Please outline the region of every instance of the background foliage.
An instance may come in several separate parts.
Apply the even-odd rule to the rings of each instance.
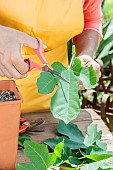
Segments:
[[[104,0],[103,3],[103,15],[104,13],[103,18],[104,23],[105,22],[113,18],[113,0]]]

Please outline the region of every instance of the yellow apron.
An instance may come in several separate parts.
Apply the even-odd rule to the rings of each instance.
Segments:
[[[81,33],[83,29],[84,23],[83,11],[82,0],[1,0],[0,11],[0,25],[2,25],[14,28],[24,32],[34,37],[40,37],[47,48],[44,52],[44,55],[50,65],[57,60],[67,66],[67,41],[73,37]],[[40,73],[36,68],[30,72],[28,77],[24,79],[20,80],[16,80],[17,85],[21,94],[22,94],[24,101],[22,105],[22,112],[29,112],[42,111],[49,110],[50,100],[52,94],[46,95],[39,94],[36,84],[37,79]],[[29,57],[35,60],[35,62],[40,63],[39,59],[33,51],[33,50],[27,47],[23,47],[22,52],[24,59]],[[1,80],[5,78],[0,78]]]

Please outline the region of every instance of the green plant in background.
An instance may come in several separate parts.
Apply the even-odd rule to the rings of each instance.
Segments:
[[[96,59],[101,59],[103,61],[104,65],[105,66],[109,65],[111,57],[112,59],[113,57],[113,19],[107,22],[108,23],[103,24],[103,36],[98,49],[94,57]],[[68,44],[68,48],[69,64],[70,62],[70,61],[73,55],[76,55],[75,46],[71,44],[71,41],[69,41]]]
[[[103,11],[103,18],[104,22],[108,21],[113,18],[113,0],[104,0],[102,5]]]
[[[95,56],[96,59],[101,59],[103,62],[105,66],[109,64],[110,59],[113,58],[113,0],[103,0],[102,6],[103,10],[103,18],[107,17],[107,20],[104,20],[103,25],[103,37],[99,47]],[[68,54],[69,64],[71,60],[71,59],[73,55],[76,55],[75,46],[76,45],[72,45],[72,41],[70,40],[67,45],[68,47]]]
[[[96,54],[95,55],[95,59],[101,59],[103,62],[105,66],[109,64],[111,58],[113,58],[113,18],[112,20],[113,16],[113,0],[104,0],[102,5],[103,11],[103,13],[104,19],[108,12],[109,19],[105,20],[103,24],[103,37]],[[68,55],[69,62],[70,64],[71,59],[73,55],[76,55],[75,47],[76,46],[72,45],[72,41],[70,40],[67,45],[68,47]]]
[[[109,64],[111,58],[113,58],[113,19],[111,20],[105,24],[103,26],[103,38],[101,42],[99,47],[95,56],[96,59],[101,59],[103,62],[105,66]]]
[[[110,64],[110,61],[113,57],[113,19],[103,25],[103,38],[101,42],[99,47],[95,56],[96,59],[101,59],[103,62],[104,66],[104,70],[106,70],[107,66],[111,65]],[[102,100],[102,97],[104,93],[105,92],[102,91],[98,92],[98,94],[97,99],[99,104],[101,104]],[[112,77],[113,75],[112,76],[110,71],[109,73],[107,72],[106,74],[106,71],[104,71],[104,75],[101,76],[108,76]],[[110,103],[113,99],[113,96],[111,92],[107,93],[110,95]],[[109,86],[110,81],[105,81],[103,82],[107,88],[108,84]],[[91,99],[90,101],[92,101],[92,100],[91,97],[92,99],[92,95],[90,95],[90,99]]]
[[[17,165],[17,170],[46,170],[50,168],[60,167],[65,170],[106,170],[104,169],[108,170],[113,169],[113,152],[110,152],[106,151],[107,146],[105,143],[101,142],[102,132],[102,131],[97,132],[97,125],[93,124],[90,125],[87,130],[87,135],[84,137],[77,125],[70,123],[71,124],[66,124],[62,121],[60,121],[58,125],[58,126],[57,130],[60,136],[61,137],[57,136],[56,138],[51,139],[47,139],[44,144],[38,144],[35,142],[29,141],[25,141],[24,146],[24,152],[26,156],[30,158],[30,162],[31,163],[27,164],[22,163]],[[48,149],[47,144],[52,150],[51,154]]]

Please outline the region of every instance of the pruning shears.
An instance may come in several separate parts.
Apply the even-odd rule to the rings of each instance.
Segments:
[[[40,132],[44,132],[44,129],[40,127],[40,126],[44,124],[46,122],[42,119],[39,119],[35,121],[30,122],[26,122],[28,121],[24,118],[20,118],[20,124],[19,131],[19,135],[25,133],[31,133]]]
[[[36,68],[41,71],[48,72],[49,72],[53,75],[66,82],[69,83],[66,79],[64,79],[61,75],[50,68],[49,69],[48,63],[44,56],[42,52],[44,45],[41,39],[40,38],[36,38],[38,42],[39,47],[37,48],[39,49],[35,50],[36,53],[39,58],[44,65],[43,67],[42,67],[35,62],[30,58],[25,59],[25,63],[26,61],[29,65],[29,69],[28,72],[35,68]]]

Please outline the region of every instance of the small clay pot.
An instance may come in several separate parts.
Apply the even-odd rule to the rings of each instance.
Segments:
[[[18,142],[18,137],[19,125],[20,115],[20,111],[22,100],[22,98],[14,81],[12,80],[4,80],[0,81],[0,90],[5,91],[9,90],[13,91],[16,97],[16,100],[12,101],[0,102],[0,169],[5,170],[15,170],[16,168],[16,161]]]

